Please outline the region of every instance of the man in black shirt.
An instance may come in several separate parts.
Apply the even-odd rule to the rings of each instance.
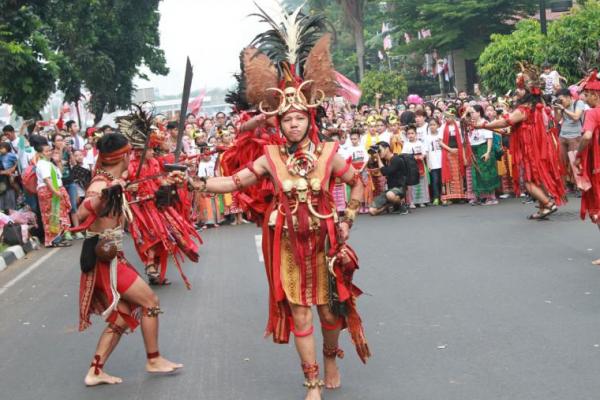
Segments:
[[[406,207],[403,204],[406,191],[406,182],[407,172],[404,160],[399,156],[392,152],[388,143],[384,141],[377,143],[377,152],[374,157],[382,174],[386,177],[387,183],[387,190],[383,193],[375,198],[369,209],[370,215],[378,215],[390,209],[398,210],[403,214],[407,213]]]

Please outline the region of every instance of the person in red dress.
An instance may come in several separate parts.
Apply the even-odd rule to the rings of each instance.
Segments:
[[[565,201],[565,188],[562,178],[563,172],[560,160],[558,143],[551,130],[540,88],[539,74],[531,67],[522,67],[523,71],[517,76],[517,88],[518,106],[513,112],[502,119],[491,122],[485,121],[479,124],[475,128],[495,129],[512,127],[510,150],[512,155],[513,183],[516,191],[519,191],[519,178],[523,177],[527,191],[538,203],[539,210],[527,218],[534,220],[545,219],[558,210],[558,206]]]
[[[583,128],[583,135],[577,152],[575,164],[578,171],[576,171],[578,180],[580,182],[582,193],[580,215],[583,220],[589,215],[591,222],[597,224],[600,230],[600,82],[597,77],[598,71],[594,69],[591,74],[585,79],[581,86],[586,102],[591,108],[585,112],[585,118]],[[593,265],[600,265],[600,258],[593,261]]]
[[[122,248],[123,225],[127,210],[123,202],[123,189],[125,182],[119,178],[127,168],[131,148],[126,138],[120,134],[109,134],[102,137],[98,142],[99,157],[93,177],[81,207],[77,210],[80,220],[85,222],[72,231],[86,231],[86,238],[82,246],[81,263],[79,330],[83,331],[91,325],[90,314],[100,314],[105,318],[108,324],[101,335],[94,354],[93,360],[84,380],[87,386],[122,383],[121,378],[107,374],[103,367],[119,342],[121,337],[128,329],[132,331],[140,324],[147,355],[146,370],[150,372],[172,372],[184,366],[170,361],[160,355],[158,341],[158,316],[162,312],[158,298],[125,257]]]

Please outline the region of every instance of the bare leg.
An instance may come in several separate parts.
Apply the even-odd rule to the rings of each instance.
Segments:
[[[341,387],[341,376],[336,361],[336,357],[343,358],[343,352],[339,349],[338,344],[342,319],[331,312],[328,305],[318,306],[319,317],[322,325],[324,361],[324,380],[326,389],[335,389]]]
[[[312,322],[313,318],[311,309],[308,307],[290,304],[295,330],[295,345],[303,366],[303,370],[306,366],[317,365],[316,360],[315,340],[312,332],[313,328]],[[308,388],[305,400],[321,400],[320,387],[318,387]],[[319,381],[318,369],[315,376],[310,377],[305,373],[306,380],[314,382]]]
[[[184,366],[182,364],[174,363],[160,356],[158,342],[158,331],[159,327],[158,314],[162,312],[159,306],[159,300],[155,293],[151,290],[147,283],[138,277],[128,290],[122,295],[124,299],[143,308],[141,323],[142,332],[145,348],[148,356],[148,360],[146,364],[146,370],[149,372],[171,372]]]
[[[528,192],[532,197],[538,201],[541,209],[546,208],[544,207],[550,203],[550,199],[547,195],[544,190],[537,185],[531,182],[526,182],[525,185]]]
[[[592,262],[593,265],[598,265],[596,266],[600,265],[600,258],[598,259],[597,259],[593,261]],[[598,223],[597,221],[597,226],[600,231],[600,220]]]
[[[106,362],[119,342],[122,335],[128,327],[126,323],[119,315],[114,323],[109,323],[101,335],[97,345],[94,358],[84,380],[85,386],[94,386],[102,384],[117,384],[122,382],[121,378],[109,375],[103,371],[103,367]],[[118,305],[118,309],[122,312],[127,314],[130,312],[129,308],[122,300]]]

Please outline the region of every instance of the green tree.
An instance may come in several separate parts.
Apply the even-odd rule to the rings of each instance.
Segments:
[[[427,29],[431,32],[431,36],[422,40],[414,40],[403,49],[398,49],[402,52],[436,49],[440,51],[463,49],[467,59],[476,58],[484,48],[489,41],[490,35],[500,33],[509,33],[514,27],[514,23],[525,16],[530,15],[536,10],[537,2],[529,0],[398,0],[390,3],[388,15],[396,25],[397,37],[403,43],[402,37],[405,32],[415,37],[419,30]]]
[[[596,0],[589,0],[571,13],[550,24],[548,31],[548,47],[544,50],[545,57],[548,61],[556,66],[557,70],[571,82],[576,82],[593,66],[597,67],[600,60],[598,56],[600,48],[600,3]]]
[[[375,103],[375,94],[380,92],[385,100],[392,99],[403,98],[407,95],[408,91],[406,79],[400,74],[396,72],[371,70],[365,73],[365,75],[359,84],[362,91],[361,101],[366,103],[373,104]]]
[[[544,61],[544,50],[547,46],[548,39],[541,34],[539,22],[533,20],[523,20],[517,24],[516,30],[509,35],[496,34],[491,36],[491,42],[482,53],[477,63],[482,84],[485,89],[501,93],[505,93],[514,88],[518,62],[527,62],[539,65]]]
[[[23,4],[17,1],[0,1],[2,12],[0,16],[0,60],[0,102],[12,104],[16,113],[26,118],[37,117],[55,87],[55,81],[58,71],[57,58],[51,50],[50,42],[43,32],[44,25],[41,19],[35,14],[32,6]]]
[[[111,112],[118,108],[125,108],[129,106],[135,89],[132,82],[136,76],[145,77],[141,71],[143,65],[147,66],[152,73],[163,75],[168,73],[164,53],[159,47],[160,41],[158,29],[160,16],[158,12],[159,0],[139,0],[134,2],[125,0],[86,0],[75,2],[64,1],[59,4],[53,3],[44,8],[43,12],[49,22],[51,35],[56,44],[60,47],[62,56],[59,88],[65,92],[65,100],[70,101],[78,101],[81,97],[81,90],[84,85],[91,93],[90,107],[98,123],[105,111]]]
[[[585,5],[549,24],[547,38],[540,34],[539,22],[532,20],[525,20],[518,23],[515,31],[509,35],[492,35],[492,41],[480,56],[478,64],[482,84],[489,90],[503,93],[514,88],[514,81],[519,61],[525,61],[539,65],[545,61],[549,61],[561,75],[565,76],[569,82],[576,82],[582,77],[589,67],[598,65],[600,48],[600,27],[597,23],[600,19],[600,3],[596,0],[588,0]]]
[[[92,93],[91,108],[99,122],[105,112],[129,106],[134,91],[133,80],[136,76],[145,77],[141,70],[144,65],[153,73],[161,75],[168,73],[164,53],[160,48],[158,27],[160,16],[158,12],[159,0],[85,0],[71,1],[65,0],[43,1],[0,0],[2,11],[0,18],[0,54],[5,61],[0,66],[0,100],[12,104],[18,114],[25,116],[37,115],[56,86],[64,92],[66,101],[79,101],[83,86]]]

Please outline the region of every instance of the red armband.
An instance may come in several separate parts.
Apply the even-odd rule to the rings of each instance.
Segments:
[[[513,123],[510,119],[510,115],[508,114],[504,115],[503,114],[503,119],[507,121],[508,125],[512,127],[513,125]]]
[[[95,209],[92,206],[91,201],[92,203],[92,198],[88,198],[84,200],[82,204],[86,210],[88,210],[91,214],[96,215]]]

